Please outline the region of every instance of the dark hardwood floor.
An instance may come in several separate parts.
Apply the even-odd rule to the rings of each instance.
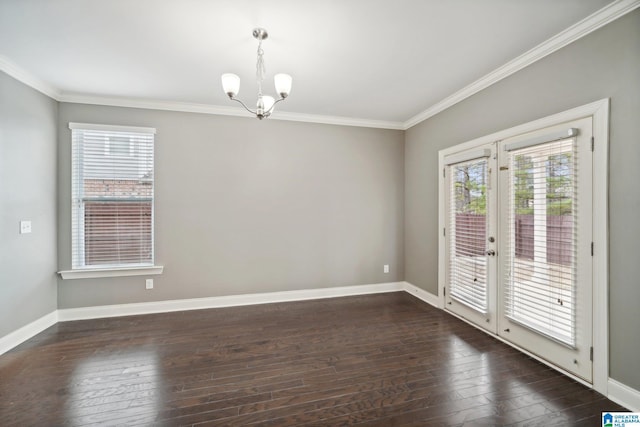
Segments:
[[[0,357],[0,426],[56,425],[184,425],[335,426],[342,425],[377,426],[506,425],[538,426],[601,425],[601,411],[620,411],[624,408],[455,318],[402,292],[352,297],[59,323]]]

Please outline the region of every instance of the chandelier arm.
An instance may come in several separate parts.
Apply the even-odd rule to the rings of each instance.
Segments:
[[[281,98],[276,100],[272,106],[271,106],[269,110],[265,111],[264,115],[270,115],[272,111],[273,111],[276,104],[284,100],[286,98],[281,97]]]
[[[236,98],[230,97],[230,99],[239,103],[249,112],[255,115],[257,115],[257,111],[254,111],[250,109],[240,100]]]

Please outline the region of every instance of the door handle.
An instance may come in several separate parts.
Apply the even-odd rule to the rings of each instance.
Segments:
[[[491,249],[492,250],[488,250],[486,253],[487,256],[495,256],[496,254],[495,250]]]

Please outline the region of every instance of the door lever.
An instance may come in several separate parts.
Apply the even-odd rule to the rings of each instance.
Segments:
[[[487,256],[495,256],[496,254],[495,250],[491,249],[492,250],[488,250],[486,253]]]

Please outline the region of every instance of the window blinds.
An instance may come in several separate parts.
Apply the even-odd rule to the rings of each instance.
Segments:
[[[148,265],[153,265],[153,253],[154,139],[155,129],[69,123],[72,131],[72,269]]]
[[[575,138],[565,139],[521,148],[513,147],[508,151],[509,161],[509,228],[506,251],[505,312],[511,320],[570,346],[575,346],[575,295],[576,225],[579,206],[576,199],[576,174],[577,170]]]
[[[449,263],[449,289],[450,297],[482,313],[487,313],[487,268],[486,245],[487,239],[486,232],[488,224],[487,201],[488,164],[486,158],[480,158],[461,162],[450,166],[449,228],[450,232]]]

